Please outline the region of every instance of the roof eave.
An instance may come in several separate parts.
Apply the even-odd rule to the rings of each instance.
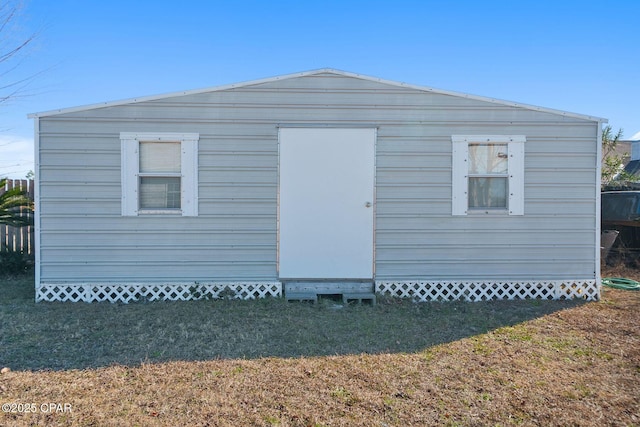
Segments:
[[[575,118],[583,119],[596,122],[607,123],[608,119],[599,117],[549,108],[528,104],[504,100],[500,99],[458,92],[411,84],[393,81],[357,74],[336,70],[331,70],[344,75],[391,85],[397,86],[434,93],[493,103],[508,106],[527,109]]]
[[[248,81],[200,89],[183,91],[140,97],[119,100],[40,112],[28,114],[27,118],[38,118],[122,105],[143,102],[153,101],[171,97],[193,95],[209,92],[238,88],[293,78],[296,78],[325,73],[331,73],[380,83],[395,86],[433,93],[458,97],[531,110],[602,123],[607,123],[608,119],[576,113],[493,98],[439,89],[378,78],[330,68],[319,69]]]
[[[134,103],[153,101],[161,99],[179,96],[193,95],[197,94],[224,90],[271,82],[290,78],[301,77],[328,71],[330,69],[320,69],[272,77],[218,86],[199,89],[182,91],[117,100],[66,108],[33,113],[28,114],[28,118],[35,118],[70,113],[108,107],[117,106]]]

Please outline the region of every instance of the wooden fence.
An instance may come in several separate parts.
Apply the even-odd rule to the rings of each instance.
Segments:
[[[0,251],[11,252],[21,252],[31,257],[35,257],[35,235],[33,226],[16,227],[0,224]],[[0,189],[0,194],[14,188],[19,188],[25,191],[30,198],[34,200],[34,180],[19,180],[7,179],[4,187]],[[21,214],[27,217],[33,217],[33,212],[25,210]]]

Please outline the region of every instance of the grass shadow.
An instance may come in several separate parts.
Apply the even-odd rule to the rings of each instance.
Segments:
[[[412,353],[437,345],[484,333],[505,326],[510,326],[585,303],[580,300],[553,301],[533,300],[476,302],[437,302],[416,304],[405,300],[382,298],[376,306],[360,305],[340,307],[331,302],[315,304],[288,303],[282,299],[269,299],[249,301],[228,300],[123,304],[99,303],[35,303],[33,296],[33,276],[27,276],[0,279],[0,365],[16,370],[60,370],[94,368],[115,365],[137,365],[141,363],[175,361],[196,361],[220,359],[248,359],[268,357],[294,358],[332,355],[394,353]]]

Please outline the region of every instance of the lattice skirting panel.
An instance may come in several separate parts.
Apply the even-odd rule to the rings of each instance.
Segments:
[[[376,293],[397,297],[410,298],[421,302],[439,300],[444,301],[458,300],[473,301],[527,299],[571,299],[576,298],[590,300],[600,300],[600,287],[596,280],[590,279],[583,280],[535,281],[493,281],[489,280],[481,281],[375,281]]]
[[[36,287],[36,302],[44,301],[77,302],[100,302],[125,303],[141,301],[181,301],[226,298],[248,300],[258,298],[282,296],[282,284],[278,282],[244,282],[222,283],[195,283],[144,284],[41,284]]]

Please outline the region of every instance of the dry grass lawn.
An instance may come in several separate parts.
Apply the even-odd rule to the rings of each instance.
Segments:
[[[331,303],[311,305],[277,301],[207,301],[188,303],[157,303],[125,305],[33,303],[23,279],[6,279],[0,287],[8,289],[0,303],[0,365],[11,367],[11,372],[0,374],[0,401],[6,410],[0,413],[0,425],[160,426],[485,426],[572,426],[639,426],[640,418],[640,293],[604,288],[601,302],[561,301],[533,301],[413,304],[407,301],[383,300],[376,306],[335,308]],[[637,270],[605,271],[603,275],[640,278]]]

